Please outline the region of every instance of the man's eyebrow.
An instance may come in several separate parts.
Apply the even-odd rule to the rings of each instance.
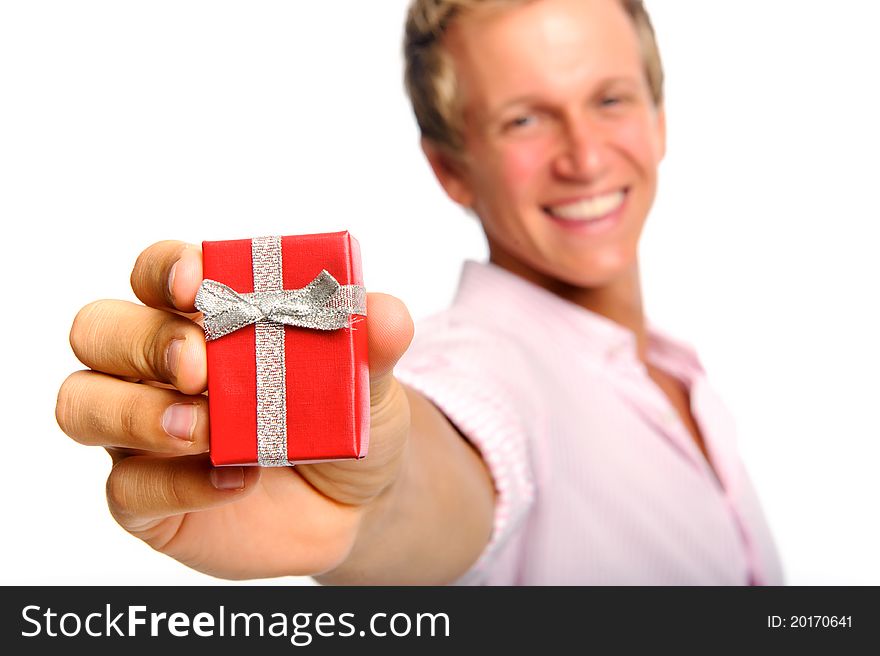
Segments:
[[[613,85],[619,83],[635,84],[637,85],[641,83],[641,77],[627,75],[625,76],[615,76],[606,78],[600,81],[600,87]]]
[[[534,94],[525,94],[527,95],[520,96],[507,100],[497,107],[490,110],[489,115],[494,116],[499,114],[511,107],[519,105],[525,105],[532,104],[539,101],[539,96]]]
[[[515,97],[505,101],[497,107],[490,109],[487,114],[490,118],[494,118],[511,107],[519,105],[528,105],[542,102],[540,95],[531,93]],[[603,78],[597,81],[595,85],[596,89],[602,89],[617,84],[639,84],[639,78],[627,75],[622,75]]]

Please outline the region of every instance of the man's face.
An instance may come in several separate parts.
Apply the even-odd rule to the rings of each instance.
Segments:
[[[448,47],[455,67],[464,110],[464,152],[458,163],[439,176],[453,199],[477,212],[488,238],[493,261],[536,281],[549,278],[579,287],[600,287],[631,271],[636,262],[638,240],[656,191],[657,168],[665,149],[665,121],[662,109],[654,106],[645,76],[638,38],[632,22],[616,0],[539,0],[504,10],[480,10],[462,16],[449,32]]]

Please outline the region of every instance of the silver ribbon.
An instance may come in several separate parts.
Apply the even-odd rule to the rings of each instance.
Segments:
[[[204,315],[205,334],[208,341],[220,338],[241,328],[261,321],[322,330],[332,330],[348,327],[350,314],[366,315],[365,289],[356,285],[341,285],[325,269],[304,288],[293,290],[282,289],[239,293],[222,283],[208,279],[203,281],[197,293],[195,305]]]
[[[349,327],[351,314],[366,315],[366,291],[360,285],[341,285],[324,269],[305,287],[292,290],[283,290],[281,237],[273,236],[252,239],[252,250],[254,285],[254,293],[239,293],[222,283],[207,278],[201,284],[195,300],[195,307],[203,313],[206,341],[215,340],[246,326],[256,324],[257,430],[258,461],[261,466],[285,466],[290,464],[287,455],[286,385],[284,325],[324,330],[332,330]]]

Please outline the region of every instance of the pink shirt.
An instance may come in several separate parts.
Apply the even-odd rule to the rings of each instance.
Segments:
[[[558,297],[494,265],[467,262],[452,307],[419,325],[414,342],[395,372],[400,380],[427,396],[480,451],[491,472],[497,493],[493,533],[487,548],[459,583],[511,585],[580,584],[734,585],[783,583],[781,565],[756,494],[737,453],[733,419],[709,384],[695,351],[649,325],[649,361],[684,382],[690,391],[691,407],[718,475],[717,479],[674,409],[637,357],[634,333],[608,319]]]

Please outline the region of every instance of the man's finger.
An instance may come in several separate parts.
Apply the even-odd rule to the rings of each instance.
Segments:
[[[208,417],[207,398],[201,395],[187,396],[171,390],[128,382],[95,371],[79,371],[68,377],[59,390],[56,408],[56,418],[60,427],[68,436],[85,445],[133,449],[159,454],[178,455],[203,453],[208,450]]]
[[[207,387],[207,371],[204,332],[197,324],[177,314],[151,308],[125,301],[105,300],[94,302],[86,306],[77,314],[70,332],[70,343],[78,359],[89,368],[109,374],[172,384],[186,394],[199,394]]]
[[[178,241],[161,241],[147,248],[138,257],[131,275],[131,286],[136,296],[146,305],[157,308],[170,308],[190,313],[196,311],[194,304],[195,297],[202,279],[202,258],[200,249],[196,246]]]
[[[184,513],[208,509],[238,500],[255,488],[260,475],[260,467],[226,467],[214,468],[206,455],[171,458],[135,456],[118,460],[113,467],[106,486],[108,505],[115,519],[126,529],[132,531],[142,530],[159,520]]]
[[[412,340],[414,329],[411,317],[404,303],[393,296],[377,293],[371,293],[367,295],[368,309],[368,343],[371,386],[371,395],[384,390],[387,386],[394,366],[409,346]]]

